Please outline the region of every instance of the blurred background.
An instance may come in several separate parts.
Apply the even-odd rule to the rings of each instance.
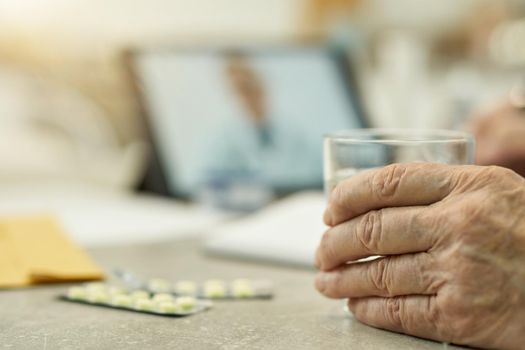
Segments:
[[[199,231],[223,219],[222,214],[203,217],[192,202],[237,210],[253,210],[286,193],[300,189],[293,186],[321,189],[321,137],[307,144],[284,142],[272,152],[261,152],[261,164],[277,169],[273,175],[254,173],[254,168],[215,168],[199,182],[172,181],[188,162],[199,157],[191,143],[176,143],[185,137],[194,144],[203,144],[218,135],[222,141],[239,132],[224,130],[229,122],[207,124],[190,113],[172,116],[179,124],[162,124],[159,118],[170,119],[169,103],[186,96],[201,96],[193,102],[198,107],[220,99],[212,92],[205,96],[206,75],[200,84],[162,83],[163,91],[154,84],[181,68],[175,48],[206,48],[203,53],[184,56],[196,72],[203,72],[198,63],[204,57],[217,59],[210,66],[221,64],[226,78],[223,88],[238,96],[229,103],[238,105],[260,125],[263,95],[276,99],[275,110],[281,113],[291,104],[302,104],[286,96],[307,86],[324,86],[334,79],[312,60],[303,60],[305,51],[276,66],[264,59],[266,52],[308,46],[324,52],[343,52],[352,75],[338,75],[351,90],[354,122],[343,124],[328,120],[337,112],[288,123],[288,129],[310,126],[315,130],[365,126],[382,127],[462,129],[480,109],[507,98],[523,77],[525,61],[525,3],[521,0],[197,0],[44,0],[1,0],[0,13],[0,209],[3,214],[40,211],[57,213],[76,238],[85,243],[112,242],[134,235],[143,240],[144,232]],[[337,110],[335,96],[327,87],[318,93],[311,89],[312,110]],[[298,78],[285,80],[305,83],[278,90],[287,84],[278,70],[301,66]],[[149,60],[143,53],[160,51],[161,61]],[[303,170],[284,174],[279,166]],[[265,144],[265,129],[256,131]],[[301,162],[293,155],[311,154]],[[173,55],[175,68],[165,63]],[[215,119],[213,107],[205,117]],[[198,173],[187,173],[186,178],[196,178]],[[295,159],[298,166],[290,166],[289,159]],[[173,199],[159,199],[158,193]],[[295,138],[292,131],[284,139]],[[171,156],[170,147],[179,151]],[[277,156],[289,152],[290,157]]]

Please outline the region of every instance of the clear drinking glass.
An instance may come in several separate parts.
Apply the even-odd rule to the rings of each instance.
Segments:
[[[475,149],[474,137],[466,132],[447,130],[382,129],[357,129],[353,130],[344,130],[324,136],[324,171],[325,193],[329,194],[339,182],[360,172],[369,169],[383,166],[394,163],[404,163],[417,161],[450,164],[470,164],[474,163]]]

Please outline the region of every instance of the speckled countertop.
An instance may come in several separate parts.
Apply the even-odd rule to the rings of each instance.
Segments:
[[[0,349],[217,349],[444,349],[442,344],[380,330],[363,325],[342,311],[343,302],[324,299],[313,288],[313,271],[259,264],[237,260],[229,260],[207,257],[200,252],[198,241],[192,240],[145,245],[110,247],[92,249],[90,254],[105,268],[126,268],[144,276],[174,279],[191,279],[199,281],[211,278],[233,279],[238,277],[271,279],[275,284],[276,296],[273,300],[216,302],[212,310],[185,318],[167,318],[57,301],[56,296],[66,290],[67,286],[48,286],[12,291],[0,291]],[[449,345],[447,349],[458,349]]]

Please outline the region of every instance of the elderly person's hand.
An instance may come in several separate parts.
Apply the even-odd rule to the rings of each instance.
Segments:
[[[348,298],[348,306],[358,320],[376,327],[436,340],[482,347],[511,348],[523,348],[525,341],[525,180],[510,170],[498,167],[452,166],[423,163],[393,165],[359,174],[340,183],[333,191],[325,215],[325,223],[330,226],[324,235],[317,252],[316,261],[320,271],[316,279],[316,288],[330,298]],[[370,261],[356,261],[376,254],[383,257]]]
[[[476,138],[477,146],[476,163],[480,165],[498,165],[510,168],[525,177],[525,110],[516,108],[509,103],[503,103],[493,108],[485,111],[477,116],[468,126]]]

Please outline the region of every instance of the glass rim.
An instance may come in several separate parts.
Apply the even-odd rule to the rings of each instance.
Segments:
[[[407,144],[430,143],[453,143],[458,142],[473,143],[474,139],[473,135],[465,131],[442,129],[432,129],[388,128],[366,128],[362,129],[346,129],[324,134],[323,137],[326,140],[340,141],[350,143],[364,143],[387,144]],[[390,138],[377,139],[367,138],[365,137],[383,136],[395,136]]]

